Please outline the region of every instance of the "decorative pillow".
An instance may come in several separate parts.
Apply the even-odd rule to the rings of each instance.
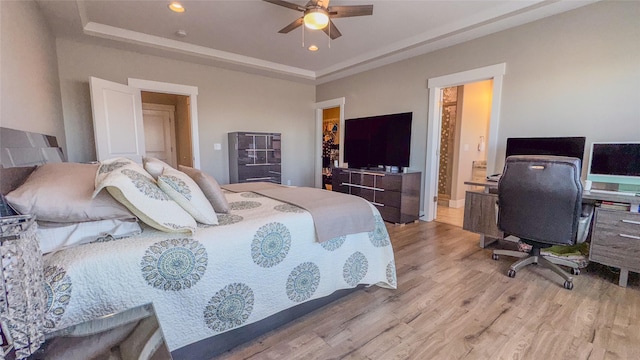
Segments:
[[[163,172],[165,168],[174,169],[170,165],[156,158],[150,157],[143,157],[143,164],[144,168],[153,178],[157,180],[157,179]]]
[[[217,225],[218,221],[217,216],[212,206],[194,180],[184,173],[169,167],[164,167],[164,172],[157,178],[158,186],[193,217],[197,221],[209,225]]]
[[[96,195],[105,188],[113,197],[124,205],[144,222],[150,226],[165,232],[194,232],[196,227],[194,219],[164,192],[158,187],[153,179],[140,165],[133,163],[111,170],[98,184],[94,193]],[[102,164],[101,167],[108,166],[110,164]]]
[[[133,160],[127,158],[121,157],[116,158],[112,158],[107,160],[102,161],[99,165],[98,170],[95,176],[95,183],[94,187],[97,187],[100,182],[111,172],[125,166],[125,165],[136,164]]]
[[[93,197],[94,183],[99,164],[61,163],[48,163],[38,167],[34,171],[20,187],[6,195],[6,199],[19,213],[35,215],[37,220],[44,221],[67,223],[91,221],[107,219],[116,219],[135,218],[129,210],[106,193]]]
[[[38,221],[38,225],[37,232],[41,250],[43,254],[74,246],[102,240],[109,237],[116,239],[140,234],[142,230],[135,217],[130,219],[112,219],[74,223],[60,223],[44,222]]]
[[[216,213],[228,213],[230,209],[228,202],[223,192],[215,178],[207,174],[200,170],[190,167],[179,165],[178,169],[185,173],[195,181],[213,207]]]

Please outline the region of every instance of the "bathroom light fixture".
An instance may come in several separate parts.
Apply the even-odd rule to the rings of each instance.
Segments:
[[[310,45],[308,48],[308,50],[314,52],[318,50],[318,47],[315,45]]]
[[[170,10],[179,13],[185,12],[185,9],[181,3],[177,2],[171,2],[168,6]]]
[[[304,15],[304,23],[307,28],[316,30],[323,29],[329,24],[329,16],[327,10],[320,7],[316,8],[313,8],[306,11]]]

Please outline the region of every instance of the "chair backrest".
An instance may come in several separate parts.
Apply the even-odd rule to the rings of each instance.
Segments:
[[[546,244],[556,244],[571,245],[575,242],[582,205],[582,186],[580,180],[580,161],[576,158],[553,156],[520,155],[508,157],[498,185],[498,227],[506,233],[514,235],[520,238]]]

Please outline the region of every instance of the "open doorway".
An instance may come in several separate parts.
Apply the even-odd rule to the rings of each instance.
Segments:
[[[425,195],[423,200],[424,210],[424,215],[420,220],[431,221],[436,218],[437,208],[438,174],[439,160],[441,117],[441,89],[484,80],[492,80],[491,105],[491,111],[488,134],[485,140],[486,154],[486,171],[491,174],[494,170],[497,148],[497,143],[500,114],[500,107],[503,79],[506,68],[506,63],[501,63],[484,67],[451,74],[428,79],[427,83],[429,90],[427,147],[424,182]]]
[[[322,176],[323,180],[322,184],[322,188],[328,190],[332,190],[332,171],[339,166],[340,144],[340,107],[329,108],[323,109],[322,138]]]
[[[486,175],[486,163],[487,157],[485,140],[488,136],[491,113],[492,80],[485,80],[441,89],[442,94],[439,166],[438,173],[438,187],[436,221],[462,227],[464,215],[464,204],[466,188],[464,181],[483,179]]]
[[[175,168],[179,165],[193,167],[192,143],[191,138],[191,121],[189,107],[190,96],[143,91],[141,92],[143,111],[143,117],[146,153],[150,156],[155,157],[167,163]]]
[[[329,149],[338,151],[333,151],[334,157],[337,152],[337,166],[335,157],[331,159],[331,151],[329,151],[329,158],[327,159],[330,170],[332,164],[334,168],[343,166],[343,151],[340,151],[340,145],[344,140],[344,113],[345,97],[324,101],[315,104],[316,113],[315,122],[315,169],[314,184],[316,188],[326,188],[325,182],[331,182],[323,176],[327,173],[325,165],[324,149],[325,127],[325,110],[327,110],[327,120],[332,124],[329,130],[331,134],[326,134],[333,137],[334,145],[337,144],[337,149]],[[334,124],[338,124],[335,134],[333,133]]]

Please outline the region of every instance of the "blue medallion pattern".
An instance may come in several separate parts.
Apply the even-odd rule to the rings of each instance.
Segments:
[[[396,269],[394,260],[391,260],[387,266],[386,269],[386,277],[389,284],[395,287],[397,284]]]
[[[229,206],[231,210],[246,210],[256,208],[261,206],[262,205],[260,202],[254,201],[237,201],[229,203]]]
[[[122,173],[131,179],[131,180],[139,191],[143,193],[147,197],[158,200],[166,201],[170,200],[169,196],[165,193],[149,178],[136,171],[129,169],[123,169]]]
[[[291,245],[291,237],[290,232],[284,224],[273,222],[260,227],[254,236],[251,246],[251,253],[254,263],[262,267],[267,268],[273,267],[284,260],[288,253]]]
[[[66,274],[66,270],[57,266],[46,266],[44,269],[44,290],[46,298],[45,301],[45,328],[53,328],[57,326],[60,319],[63,315],[67,306],[71,298],[72,284],[70,277]]]
[[[207,269],[208,261],[208,255],[205,248],[198,241],[187,238],[178,238],[156,242],[147,249],[141,261],[141,270],[143,278],[153,287],[167,291],[177,291],[190,288],[196,284],[202,277]]]
[[[246,322],[252,312],[254,304],[254,294],[251,288],[242,283],[232,283],[220,290],[209,300],[208,304],[204,309],[204,321],[209,328],[217,332],[222,332],[239,326]]]
[[[380,215],[375,215],[375,226],[374,230],[368,233],[369,238],[372,244],[376,247],[382,247],[386,246],[390,244],[390,242],[387,230],[383,220]]]
[[[241,193],[240,196],[246,198],[262,198],[263,196],[259,194],[252,192],[243,192],[245,193]]]
[[[191,200],[192,196],[191,194],[191,190],[187,184],[181,179],[175,176],[171,175],[163,175],[159,178],[161,179],[172,188],[181,195],[188,200]]]
[[[346,239],[346,235],[343,235],[320,243],[322,247],[326,250],[330,251],[334,251],[342,246]]]
[[[131,163],[129,162],[116,161],[116,162],[105,164],[101,164],[101,165],[98,171],[98,174],[102,174],[107,173],[127,165]]]
[[[274,206],[274,209],[281,212],[292,213],[303,213],[305,210],[297,206],[290,204],[282,204]]]
[[[320,272],[319,267],[315,264],[310,262],[306,262],[294,268],[294,269],[289,276],[286,285],[286,292],[289,299],[295,302],[301,302],[307,300],[315,293],[320,281]]]
[[[346,283],[352,286],[356,286],[365,276],[368,271],[368,262],[365,256],[360,252],[356,252],[350,256],[345,263],[343,269],[343,276]]]

